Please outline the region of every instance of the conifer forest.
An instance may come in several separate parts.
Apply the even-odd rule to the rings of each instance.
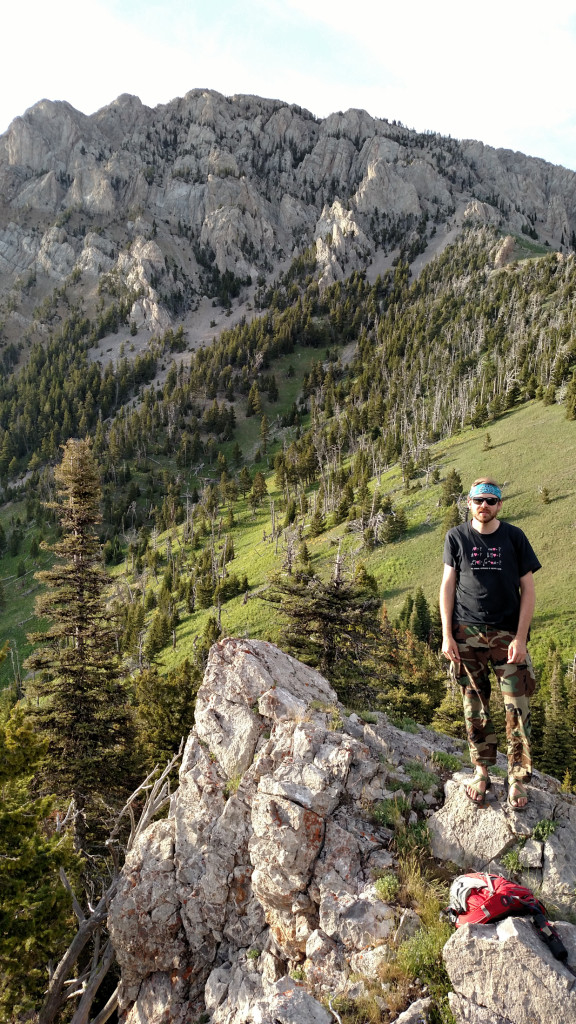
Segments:
[[[131,330],[132,295],[104,291],[98,317],[88,315],[72,283],[52,292],[50,332],[26,349],[0,341],[0,612],[0,774],[0,1018],[16,1022],[41,1005],[40,1023],[77,1019],[46,980],[69,948],[88,903],[94,909],[114,874],[131,823],[121,810],[145,778],[172,761],[193,723],[195,699],[211,645],[225,634],[266,638],[326,675],[346,707],[365,712],[379,710],[407,730],[416,722],[464,738],[461,699],[440,654],[441,634],[437,600],[444,531],[464,519],[467,489],[480,457],[505,459],[512,520],[523,526],[514,444],[526,417],[533,415],[548,446],[550,480],[540,464],[533,473],[531,514],[537,516],[556,566],[568,561],[574,532],[573,492],[576,415],[575,255],[525,248],[500,266],[494,262],[502,238],[496,229],[473,223],[415,275],[414,252],[403,251],[372,283],[363,269],[320,288],[314,248],[305,248],[274,281],[257,286],[251,317],[216,332],[211,344],[191,350],[181,325],[156,333],[138,355],[126,344],[118,360],[95,359],[95,346],[122,328]],[[565,566],[544,586],[533,629],[538,684],[532,707],[536,765],[576,793],[576,627],[571,613],[570,569]],[[112,955],[98,919],[77,949],[77,977]],[[214,303],[231,306],[243,283],[214,281]],[[91,994],[96,1009],[106,1006],[114,969]],[[495,714],[501,747],[505,750],[503,706]],[[558,493],[563,472],[572,473],[572,488]]]

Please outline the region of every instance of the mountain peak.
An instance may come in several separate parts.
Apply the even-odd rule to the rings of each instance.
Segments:
[[[35,275],[35,292],[20,295],[14,311],[35,333],[34,301],[85,266],[85,235],[98,231],[106,252],[130,249],[135,239],[133,224],[147,223],[174,281],[168,290],[154,287],[152,271],[143,267],[139,286],[152,308],[164,307],[163,320],[177,313],[188,327],[203,295],[212,296],[209,276],[231,274],[238,283],[239,300],[249,301],[248,281],[272,280],[290,259],[312,246],[316,251],[321,284],[341,279],[354,270],[386,269],[400,255],[425,263],[474,216],[509,234],[528,234],[556,248],[568,248],[576,230],[576,174],[522,155],[409,129],[354,108],[319,119],[296,105],[245,94],[226,97],[213,90],[198,88],[153,110],[136,97],[127,93],[89,117],[62,101],[42,100],[14,122],[0,140],[0,296],[9,294],[22,275]],[[129,289],[122,262],[96,260]],[[54,242],[53,226],[64,228],[64,238]],[[159,325],[158,315],[144,322],[152,331]],[[9,315],[6,330],[12,336]]]

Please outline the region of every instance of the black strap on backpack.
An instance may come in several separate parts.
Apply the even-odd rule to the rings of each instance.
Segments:
[[[539,910],[530,911],[533,923],[541,938],[549,948],[555,958],[565,963],[568,958],[568,951],[564,945],[557,931],[553,926]]]
[[[511,898],[521,904],[524,913],[531,916],[533,923],[541,938],[548,947],[555,958],[565,963],[568,958],[568,951],[564,945],[557,931],[542,912],[537,900],[514,896]]]

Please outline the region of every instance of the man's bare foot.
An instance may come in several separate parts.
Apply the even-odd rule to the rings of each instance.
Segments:
[[[516,810],[523,810],[526,806],[528,802],[528,794],[523,784],[518,780],[514,778],[509,778],[508,802],[511,807]]]
[[[466,785],[465,790],[466,794],[470,800],[478,806],[485,806],[485,795],[491,784],[487,773],[477,766],[473,777],[470,783]]]

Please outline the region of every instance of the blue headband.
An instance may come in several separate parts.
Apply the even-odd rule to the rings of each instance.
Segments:
[[[488,494],[496,496],[501,501],[501,491],[499,487],[495,485],[487,483],[481,483],[471,487],[469,493],[469,497],[477,497]]]

